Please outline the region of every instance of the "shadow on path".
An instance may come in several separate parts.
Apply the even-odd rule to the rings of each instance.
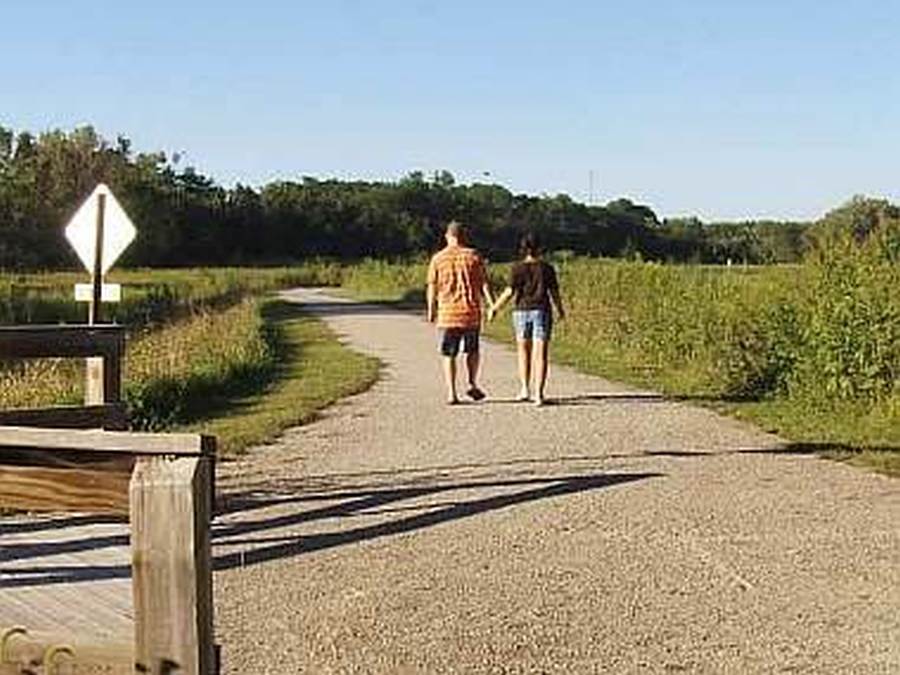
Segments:
[[[549,406],[565,406],[586,405],[597,403],[666,403],[673,401],[657,393],[629,392],[610,392],[608,393],[599,393],[552,397],[545,400],[544,405]]]
[[[326,506],[232,522],[214,523],[212,535],[214,549],[219,546],[240,547],[237,551],[214,555],[214,570],[223,570],[296,556],[368,540],[421,530],[433,526],[535,501],[601,489],[662,476],[658,473],[606,473],[602,474],[568,475],[514,479],[440,483],[413,487],[350,490],[323,495],[298,495],[285,499],[272,499],[270,495],[231,494],[231,508],[225,511],[232,514],[270,506],[279,506],[326,499],[338,502]],[[99,565],[46,564],[27,567],[17,566],[0,568],[0,588],[27,587],[126,578],[130,577],[130,565]],[[88,537],[72,541],[46,542],[33,547],[33,555],[26,555],[28,544],[5,547],[7,559],[81,551],[118,545],[127,545],[127,535]],[[248,538],[248,535],[264,535],[278,529],[326,519],[352,516],[387,515],[390,519],[373,525],[308,535],[290,534]],[[503,494],[461,499],[456,497],[426,504],[410,505],[400,504],[408,500],[464,490],[490,490],[499,488],[516,490]],[[408,512],[423,511],[410,516]]]
[[[757,449],[740,450],[741,454],[757,454],[763,452],[779,455],[819,455],[833,453],[857,454],[863,452],[871,452],[895,454],[900,453],[900,447],[859,444],[855,445],[833,442],[794,442],[785,444],[779,448],[767,450]]]
[[[349,502],[308,512],[238,523],[217,533],[216,539],[290,525],[312,519],[347,515],[398,501],[452,491],[477,488],[514,487],[528,487],[522,491],[441,505],[425,513],[349,530],[303,536],[281,543],[247,551],[240,551],[215,557],[214,568],[218,570],[294,556],[367,540],[414,531],[496,510],[543,499],[600,489],[661,476],[657,473],[614,474],[607,474],[452,484],[428,487],[380,490],[363,496],[343,495]],[[239,539],[228,544],[247,544],[255,542]]]
[[[8,534],[19,534],[33,532],[43,532],[51,530],[90,525],[125,523],[129,522],[127,516],[105,515],[65,515],[59,517],[30,519],[28,520],[18,517],[14,520],[0,521],[0,536]]]
[[[818,455],[829,452],[857,453],[863,450],[898,453],[898,447],[856,447],[832,443],[798,442],[769,447],[716,450],[647,450],[633,454],[564,456],[559,458],[519,459],[488,463],[468,463],[375,471],[310,475],[294,481],[280,483],[267,480],[242,485],[242,491],[224,492],[212,534],[214,548],[240,549],[214,555],[214,569],[224,570],[409,532],[539,500],[592,491],[665,475],[651,472],[633,473],[571,473],[579,465],[610,460],[651,458],[698,459],[739,455]],[[52,541],[17,542],[0,546],[0,589],[125,578],[130,576],[129,565],[100,566],[61,564],[26,567],[7,563],[61,554],[70,554],[128,545],[128,534],[103,534]],[[97,524],[127,523],[119,518],[79,515],[28,521],[0,522],[0,536],[23,534]],[[276,531],[318,521],[357,516],[387,516],[388,520],[356,528],[303,535]],[[272,508],[282,509],[278,515],[250,514]],[[442,495],[446,498],[422,503],[409,502]],[[483,496],[484,491],[507,489],[507,493]],[[477,491],[463,499],[450,492]],[[484,472],[480,475],[452,476],[461,472]],[[241,520],[223,521],[220,517],[237,516]],[[568,464],[568,473],[554,473]]]

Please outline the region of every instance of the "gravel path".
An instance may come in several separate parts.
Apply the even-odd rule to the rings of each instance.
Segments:
[[[433,328],[411,315],[336,300],[311,289],[285,294],[322,315],[351,346],[384,360],[383,378],[373,389],[329,409],[318,423],[288,431],[277,445],[254,449],[245,460],[222,466],[221,484],[230,511],[215,524],[217,622],[226,673],[773,673],[900,673],[900,492],[896,481],[795,452],[778,438],[731,419],[559,367],[552,369],[549,394],[557,403],[543,408],[511,402],[516,390],[514,355],[503,346],[484,344],[486,402],[455,407],[445,406]]]

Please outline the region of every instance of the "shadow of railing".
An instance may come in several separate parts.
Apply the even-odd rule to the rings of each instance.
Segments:
[[[542,500],[598,490],[663,476],[657,472],[585,474],[474,480],[446,480],[419,486],[415,485],[368,487],[274,496],[262,492],[234,493],[225,497],[225,514],[236,516],[271,507],[288,508],[288,513],[262,514],[233,522],[218,521],[213,527],[214,569],[222,570],[274,560],[430,528],[438,525]],[[132,572],[129,565],[82,565],[47,563],[42,564],[5,566],[0,570],[0,588],[26,587],[128,578]],[[21,542],[5,547],[1,563],[66,553],[78,553],[128,544],[127,535],[106,534],[54,542]],[[359,515],[386,517],[384,521],[375,524],[312,534],[280,533],[283,529],[321,521]],[[441,496],[438,501],[414,504],[410,501]],[[61,522],[53,521],[46,524],[53,529],[61,527]],[[215,548],[237,549],[215,554]],[[314,506],[326,500],[332,502],[324,506]],[[503,489],[503,494],[484,494]]]
[[[709,450],[649,449],[633,454],[575,455],[556,458],[515,459],[502,462],[473,462],[412,468],[311,475],[292,482],[273,483],[268,479],[243,483],[240,490],[223,494],[218,517],[213,529],[214,569],[222,570],[269,561],[416,531],[538,501],[596,491],[665,476],[662,472],[613,473],[601,472],[596,465],[611,459],[648,459],[702,460],[714,457],[758,455],[783,456],[810,456],[867,451],[900,453],[900,447],[858,446],[826,442],[797,442],[761,447]],[[16,542],[0,547],[0,589],[128,578],[131,574],[129,565],[94,565],[48,564],[21,566],[21,561],[59,554],[74,554],[128,544],[127,536],[107,533],[49,542]],[[18,535],[62,530],[71,527],[122,522],[113,516],[72,516],[0,522],[0,534]],[[282,531],[331,519],[338,520],[355,516],[379,516],[387,519],[373,524],[308,534]],[[278,514],[253,513],[277,508]]]
[[[237,535],[272,530],[316,519],[345,516],[396,502],[454,491],[491,488],[526,487],[522,491],[448,503],[423,505],[427,512],[358,528],[296,537],[272,545],[215,556],[214,568],[220,570],[305,554],[348,544],[429,528],[440,524],[540,500],[600,489],[661,476],[657,473],[639,473],[631,474],[607,473],[607,474],[483,482],[454,483],[418,488],[388,489],[360,495],[343,495],[348,502],[308,512],[289,514],[239,523],[215,532],[216,542]],[[229,545],[254,544],[260,540],[230,540]]]

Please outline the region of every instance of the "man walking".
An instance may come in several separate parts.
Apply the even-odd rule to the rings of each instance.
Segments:
[[[465,246],[465,234],[462,224],[452,220],[445,231],[446,247],[432,257],[429,265],[427,287],[427,317],[429,322],[436,322],[439,332],[443,369],[447,387],[447,403],[458,404],[456,381],[457,370],[456,359],[461,347],[465,353],[469,385],[466,395],[477,402],[486,396],[476,383],[480,364],[479,341],[482,318],[482,304],[485,299],[488,306],[494,305],[483,260],[474,249]]]

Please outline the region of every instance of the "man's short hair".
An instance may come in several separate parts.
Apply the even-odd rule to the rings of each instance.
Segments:
[[[465,230],[463,225],[460,221],[453,220],[448,223],[446,230],[446,234],[454,237],[459,240],[463,240],[465,235]]]

